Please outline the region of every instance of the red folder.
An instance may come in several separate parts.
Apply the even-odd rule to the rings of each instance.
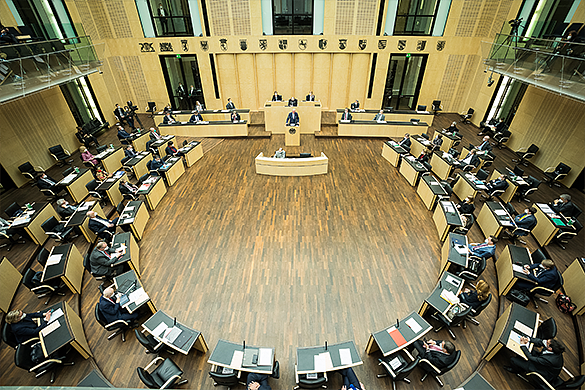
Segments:
[[[406,344],[406,340],[405,339],[398,329],[395,329],[391,331],[390,330],[389,334],[396,344],[399,346]]]

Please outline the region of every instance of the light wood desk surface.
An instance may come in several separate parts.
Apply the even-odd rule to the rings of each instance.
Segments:
[[[277,176],[306,176],[323,174],[327,174],[328,166],[328,159],[323,152],[320,157],[298,158],[284,158],[284,159],[269,157],[264,157],[262,152],[255,158],[256,169],[256,173],[259,174]]]

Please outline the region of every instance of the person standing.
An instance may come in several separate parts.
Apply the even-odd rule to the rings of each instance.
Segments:
[[[286,120],[286,125],[289,126],[298,126],[299,124],[299,116],[295,109],[293,107],[292,112],[289,113]]]
[[[229,110],[235,110],[235,108],[236,108],[234,103],[232,102],[231,98],[228,98],[227,100],[226,109]]]
[[[187,105],[186,102],[187,93],[182,83],[180,82],[178,86],[176,91],[179,99],[179,108],[181,109],[185,109],[186,105]]]
[[[160,2],[157,10],[159,18],[161,23],[162,29],[162,35],[166,35],[168,30],[167,21],[167,13],[162,4]]]
[[[189,106],[190,109],[194,109],[195,105],[196,93],[196,91],[193,85],[192,84],[189,88],[188,92]]]

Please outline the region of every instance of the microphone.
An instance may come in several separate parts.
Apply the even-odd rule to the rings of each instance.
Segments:
[[[245,350],[245,340],[243,340],[243,350]]]
[[[173,327],[174,326],[175,327],[177,322],[176,317],[174,317]]]
[[[325,350],[327,350],[327,341],[325,341]]]
[[[397,317],[396,327],[399,328],[399,320]]]

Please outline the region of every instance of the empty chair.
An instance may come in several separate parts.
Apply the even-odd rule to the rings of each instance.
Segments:
[[[534,144],[533,144],[529,146],[531,147],[525,148],[521,148],[515,152],[518,158],[516,159],[512,159],[512,161],[522,165],[528,166],[528,164],[526,160],[530,159],[538,152],[539,148],[539,147]]]
[[[449,200],[453,192],[452,186],[453,185],[446,181],[441,181],[440,183],[443,188],[447,194],[448,195],[442,196],[441,195],[441,200]]]
[[[544,173],[546,177],[544,179],[549,185],[551,187],[554,185],[560,187],[558,181],[563,179],[570,172],[571,168],[567,165],[561,162],[557,166],[556,168],[550,167],[545,170]]]
[[[407,383],[411,382],[407,377],[414,369],[418,364],[420,360],[418,357],[413,361],[409,363],[399,354],[401,353],[397,353],[392,355],[379,359],[379,365],[381,365],[385,372],[382,374],[378,374],[376,378],[389,377],[392,379],[393,390],[396,390],[396,382],[403,381]],[[394,368],[389,363],[395,359],[399,359],[397,360],[401,363],[398,367]]]
[[[59,166],[61,166],[72,163],[74,161],[72,160],[67,160],[70,158],[71,154],[65,149],[60,145],[56,145],[49,148],[49,152],[53,158],[58,162]]]
[[[312,389],[325,388],[328,381],[327,374],[325,373],[318,373],[316,378],[308,378],[306,374],[298,374],[297,370],[297,366],[295,364],[296,385],[294,388],[295,390],[300,388],[303,389]]]
[[[165,349],[165,344],[156,340],[153,336],[149,334],[145,334],[141,333],[138,329],[134,329],[136,338],[146,349],[145,354],[158,354],[164,350],[169,353],[174,354],[173,350]]]
[[[489,175],[489,173],[483,169],[479,169],[476,173],[476,177],[480,180],[482,180],[482,181],[487,179]]]
[[[565,245],[570,240],[577,236],[579,232],[583,229],[583,225],[575,218],[571,218],[572,225],[568,228],[564,228],[558,232],[554,238],[555,242],[564,250],[566,249]]]
[[[74,365],[74,362],[65,362],[66,353],[60,352],[62,348],[56,352],[57,356],[50,356],[46,358],[43,357],[41,362],[33,362],[31,354],[34,348],[40,348],[40,341],[37,339],[33,339],[25,343],[19,344],[16,348],[14,361],[16,366],[35,374],[35,377],[38,378],[48,372],[51,372],[50,382],[53,383],[55,379],[55,372],[56,368],[62,365],[65,366]],[[42,350],[40,354],[42,357]]]
[[[137,367],[137,373],[140,379],[148,388],[155,389],[162,389],[171,388],[182,385],[189,381],[186,379],[182,379],[183,371],[169,358],[157,357],[149,363],[145,368]],[[150,372],[147,371],[156,364],[160,364]]]
[[[428,134],[426,133],[421,133],[421,136],[427,140],[430,140],[430,138]]]
[[[61,223],[53,216],[42,223],[41,227],[45,233],[55,240],[63,242],[68,242],[67,236],[73,232],[73,227],[66,227]],[[77,236],[72,237],[70,238],[74,238]]]
[[[514,217],[514,216],[518,215],[518,213],[515,209],[511,202],[505,202],[507,203],[502,203],[506,209],[506,210],[510,215],[510,216]]]
[[[512,173],[516,176],[520,177],[524,175],[524,170],[517,165],[515,165],[513,171],[512,169]]]
[[[18,167],[19,170],[27,179],[35,181],[44,171],[44,169],[43,168],[39,166],[35,167],[29,162],[25,162]]]
[[[434,115],[439,115],[439,112],[443,110],[442,109],[441,100],[434,100],[432,103],[431,109],[433,110]]]
[[[125,332],[131,325],[129,321],[121,320],[117,320],[111,323],[107,323],[99,309],[99,303],[96,303],[94,311],[95,317],[98,323],[104,327],[108,331],[114,331],[114,333],[110,334],[107,339],[110,340],[119,334],[120,334],[123,342],[125,342]]]
[[[41,247],[41,249],[38,254],[36,260],[37,258],[37,262],[44,268],[47,262],[48,258],[50,254],[50,251],[43,247]]]
[[[519,198],[524,201],[527,202],[532,202],[526,197],[531,194],[537,190],[541,183],[541,181],[532,176],[527,176],[529,177],[524,180],[528,183],[528,186],[525,186],[517,192]]]
[[[4,211],[6,215],[7,215],[9,219],[14,218],[15,218],[21,215],[24,211],[21,207],[17,202],[14,202],[8,206]]]
[[[537,299],[544,303],[548,303],[548,301],[541,297],[537,297],[537,295],[544,296],[550,296],[560,289],[564,283],[562,275],[556,267],[555,267],[558,277],[557,282],[552,288],[548,288],[541,286],[536,286],[531,289],[528,294],[532,299],[537,310],[538,308]]]
[[[94,179],[93,179],[85,185],[88,191],[89,195],[95,198],[99,201],[101,205],[105,204],[106,195],[96,189],[102,183],[98,181]]]
[[[543,249],[538,249],[531,253],[531,258],[533,263],[542,263],[542,261],[550,258],[541,250]]]
[[[431,362],[426,359],[421,359],[419,363],[419,367],[423,368],[425,375],[421,379],[421,383],[425,380],[428,375],[430,375],[438,382],[441,387],[445,386],[444,385],[440,378],[440,376],[446,373],[455,367],[460,359],[461,355],[461,351],[460,350],[453,352],[455,355],[453,362],[444,368],[440,369],[434,366]]]
[[[475,281],[482,274],[486,267],[487,263],[485,258],[471,255],[469,255],[468,260],[468,264],[466,268],[456,273],[458,276],[468,281]]]
[[[2,238],[8,240],[8,242],[6,243],[1,244],[0,247],[1,248],[7,247],[6,251],[10,251],[15,245],[20,244],[24,244],[27,242],[24,240],[18,240],[14,238],[15,235],[19,236],[19,234],[15,232],[11,229],[7,229],[4,231],[0,231],[0,238]],[[17,238],[22,238],[22,236],[21,236]]]
[[[506,129],[504,131],[496,133],[493,138],[496,142],[496,146],[501,150],[503,146],[509,139],[511,135],[510,131]]]
[[[467,112],[465,113],[460,114],[460,115],[462,119],[461,123],[470,123],[469,120],[473,115],[474,114],[474,110],[473,108],[469,108]]]
[[[126,139],[122,137],[119,135],[117,135],[117,137],[121,144],[127,146],[127,145],[131,145],[131,141],[128,139]]]
[[[551,339],[555,337],[557,333],[557,326],[555,321],[553,317],[551,317],[541,323],[538,328],[536,337],[540,339],[545,340]]]
[[[33,279],[36,273],[35,271],[29,268],[25,273],[23,277],[22,283],[32,292],[37,295],[37,299],[38,298],[48,297],[44,304],[47,305],[53,296],[65,296],[65,293],[60,291],[65,287],[64,283],[59,282],[58,286],[46,283],[38,285],[33,282]]]
[[[228,389],[232,386],[236,386],[239,384],[245,386],[245,382],[240,381],[238,377],[238,370],[231,373],[222,373],[222,367],[217,367],[217,371],[209,371],[209,375],[214,382],[214,386],[224,386],[228,387]]]

